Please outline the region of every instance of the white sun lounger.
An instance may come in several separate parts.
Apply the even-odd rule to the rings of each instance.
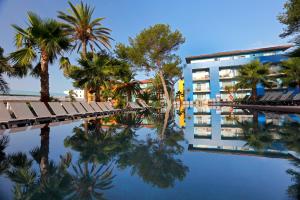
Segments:
[[[122,110],[121,109],[117,109],[112,106],[110,102],[104,102],[104,105],[110,110],[114,112],[121,112]]]
[[[63,102],[61,103],[62,105],[69,115],[73,115],[71,116],[76,117],[83,115],[84,114],[81,114],[77,111],[76,110],[72,104],[71,102]]]
[[[85,115],[89,115],[87,116],[93,115],[94,112],[90,112],[86,111],[84,107],[79,103],[81,102],[73,102],[73,104],[75,108],[80,114]]]
[[[95,115],[96,114],[98,113],[86,102],[81,102],[81,104],[85,109],[86,110],[91,113]]]
[[[12,118],[12,117],[9,112],[6,108],[6,107],[3,102],[0,102],[0,124],[2,128],[2,124],[3,125],[7,126],[4,128],[7,128],[14,124],[22,124],[27,123],[29,122],[27,118],[23,118],[22,120],[22,118],[16,119]]]
[[[69,115],[62,106],[60,102],[48,102],[48,104],[54,113],[57,118],[60,119],[64,119],[68,118],[73,117],[70,113]]]
[[[112,113],[114,113],[114,111],[107,108],[104,104],[104,102],[97,102],[98,106],[105,112],[109,114]]]
[[[46,106],[43,102],[30,102],[30,104],[34,111],[38,117],[37,119],[40,121],[51,121],[53,118],[54,117],[50,112]]]
[[[98,106],[96,102],[90,102],[89,105],[99,114],[105,114],[105,112]]]
[[[26,103],[22,102],[10,102],[8,103],[12,111],[16,118],[16,119],[21,120],[26,120],[28,122],[32,122],[38,119],[38,117],[35,117],[31,111]]]

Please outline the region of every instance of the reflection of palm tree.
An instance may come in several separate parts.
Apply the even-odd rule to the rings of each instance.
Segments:
[[[67,167],[68,168],[71,161],[71,155],[67,154],[65,157],[61,157],[61,160],[57,166],[51,161],[49,165],[48,164],[47,174],[42,175],[42,174],[39,175],[35,168],[33,164],[33,159],[28,158],[26,154],[20,152],[9,156],[9,162],[10,166],[7,172],[8,177],[15,183],[13,191],[15,199],[61,199],[65,198],[68,194],[70,190],[71,184],[71,178],[67,171]]]
[[[79,199],[77,200],[86,199],[104,199],[104,197],[102,191],[107,190],[113,187],[112,184],[113,178],[116,177],[112,175],[112,172],[113,168],[109,165],[105,168],[104,165],[98,166],[94,163],[92,163],[90,167],[84,163],[84,167],[81,166],[80,162],[78,162],[77,165],[72,165],[73,169],[75,173],[72,177],[73,177],[73,190],[69,196],[68,195],[69,199]]]
[[[75,173],[72,177],[73,177],[73,184],[74,188],[70,196],[72,200],[73,199],[103,199],[103,191],[112,188],[112,182],[114,177],[112,173],[112,160],[115,154],[122,149],[121,143],[117,141],[116,137],[118,137],[116,134],[117,129],[113,127],[106,130],[102,128],[99,120],[95,120],[88,124],[87,125],[87,130],[83,127],[76,127],[73,129],[74,135],[65,139],[65,146],[70,147],[74,150],[80,152],[80,158],[77,164],[72,166]]]
[[[291,179],[295,183],[289,186],[287,191],[289,196],[294,199],[300,199],[300,172],[295,170],[296,169],[288,169],[287,172],[292,177]],[[298,169],[299,169],[300,165],[299,161],[293,161],[293,165]]]
[[[262,150],[267,148],[270,147],[273,141],[273,137],[272,135],[274,132],[274,126],[271,122],[263,126],[259,126],[258,119],[258,115],[257,111],[253,111],[253,119],[251,120],[244,121],[240,122],[237,118],[236,122],[237,126],[241,129],[245,139],[247,142],[245,145],[255,148],[257,150]]]
[[[8,166],[7,157],[4,151],[7,146],[9,142],[9,137],[7,136],[2,136],[0,140],[0,175],[4,172],[5,172]]]
[[[299,153],[300,151],[300,134],[299,136],[300,129],[299,124],[293,123],[284,123],[282,127],[279,128],[279,133],[281,137],[281,139],[288,149]]]

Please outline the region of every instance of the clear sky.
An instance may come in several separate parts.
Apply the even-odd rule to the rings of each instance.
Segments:
[[[180,30],[186,39],[186,43],[181,48],[178,53],[182,57],[183,61],[186,56],[196,55],[221,51],[244,49],[286,43],[287,41],[282,39],[278,36],[282,31],[283,27],[277,20],[276,16],[283,11],[284,0],[184,0],[88,0],[87,2],[95,6],[95,17],[106,17],[104,25],[112,30],[112,36],[116,42],[128,43],[128,37],[132,37],[139,33],[141,30],[157,23],[167,23],[174,29]],[[65,11],[68,7],[67,0],[0,0],[0,44],[5,50],[6,54],[14,50],[13,41],[14,31],[11,27],[11,24],[25,25],[26,19],[26,15],[27,11],[32,11],[37,13],[42,17],[49,17],[56,18],[58,10]],[[66,89],[72,88],[72,81],[65,78],[56,64],[50,67],[50,88],[51,92],[61,92]],[[39,91],[39,80],[29,77],[22,79],[5,79],[10,83],[10,89],[32,91]],[[145,79],[145,75],[139,74],[136,79]],[[71,59],[74,61],[77,56],[75,52]],[[73,4],[80,1],[72,0]]]

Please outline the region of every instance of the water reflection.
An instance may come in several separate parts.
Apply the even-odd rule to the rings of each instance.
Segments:
[[[41,127],[37,147],[18,152],[6,151],[10,141],[9,137],[5,135],[0,135],[0,176],[8,178],[13,184],[12,192],[15,199],[104,199],[110,195],[109,191],[114,191],[123,186],[119,184],[118,175],[129,171],[131,176],[139,178],[147,186],[165,189],[175,187],[183,182],[188,174],[199,173],[189,160],[189,166],[182,160],[188,151],[203,151],[207,152],[237,154],[242,156],[253,155],[263,157],[272,157],[288,159],[293,163],[286,172],[293,182],[289,187],[285,186],[289,197],[295,199],[299,198],[300,190],[300,165],[295,158],[299,158],[300,152],[300,128],[298,115],[266,113],[244,110],[223,107],[210,108],[209,107],[181,109],[177,112],[154,113],[148,112],[123,114],[107,118],[95,119],[73,125],[71,130],[60,141],[67,153],[57,158],[51,152],[61,151],[52,148],[53,138],[57,136],[55,130],[61,130],[47,126]],[[197,164],[206,160],[198,154],[193,154],[193,159],[197,157]],[[185,149],[185,143],[190,144]],[[215,165],[215,170],[220,165]]]
[[[214,108],[202,107],[200,108],[187,108],[184,113],[186,115],[184,119],[185,135],[187,135],[189,143],[189,150],[194,151],[203,151],[244,155],[252,155],[268,157],[277,157],[291,159],[294,168],[286,170],[294,184],[290,186],[287,190],[288,195],[292,198],[296,199],[300,199],[300,131],[300,115],[294,114],[281,114],[261,112],[253,110],[244,110],[227,107],[216,107]]]

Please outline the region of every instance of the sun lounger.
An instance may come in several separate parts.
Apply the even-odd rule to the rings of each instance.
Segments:
[[[40,121],[51,121],[54,117],[50,112],[46,106],[43,102],[30,102],[30,104],[37,116],[37,120]]]
[[[116,113],[114,111],[109,109],[105,106],[104,102],[97,102],[97,105],[105,112],[109,114],[114,113]]]
[[[61,119],[72,118],[74,117],[70,114],[68,114],[62,106],[60,102],[48,102],[48,104],[54,113],[56,117],[56,118]]]
[[[292,102],[293,91],[290,91],[286,93],[281,96],[275,103],[278,104],[284,105],[288,104]]]
[[[77,117],[83,115],[79,113],[78,112],[74,107],[71,102],[63,102],[61,103],[64,108],[67,112],[68,114],[74,117]]]
[[[79,103],[81,102],[73,102],[73,104],[75,108],[80,114],[85,115],[86,115],[90,116],[94,114],[94,112],[90,112],[85,110],[85,108]]]
[[[300,93],[296,94],[293,98],[292,103],[298,105],[300,105]]]
[[[0,102],[0,123],[1,127],[9,128],[11,125],[16,124],[28,123],[29,122],[27,118],[23,118],[22,120],[22,118],[16,119],[12,118],[12,117],[9,112],[10,111],[6,109],[6,107],[3,102]]]
[[[123,110],[114,108],[110,102],[104,102],[104,104],[108,109],[113,111],[116,112],[120,112]]]
[[[38,119],[38,117],[35,117],[31,111],[26,103],[22,102],[10,102],[8,103],[13,113],[17,120],[23,120],[27,122],[25,123],[31,123]]]
[[[98,113],[96,114],[101,114],[101,115],[106,113],[95,103],[97,102],[90,102],[89,105]]]
[[[87,102],[81,102],[81,104],[85,109],[86,110],[90,113],[92,113],[94,115],[100,114],[92,108]]]

